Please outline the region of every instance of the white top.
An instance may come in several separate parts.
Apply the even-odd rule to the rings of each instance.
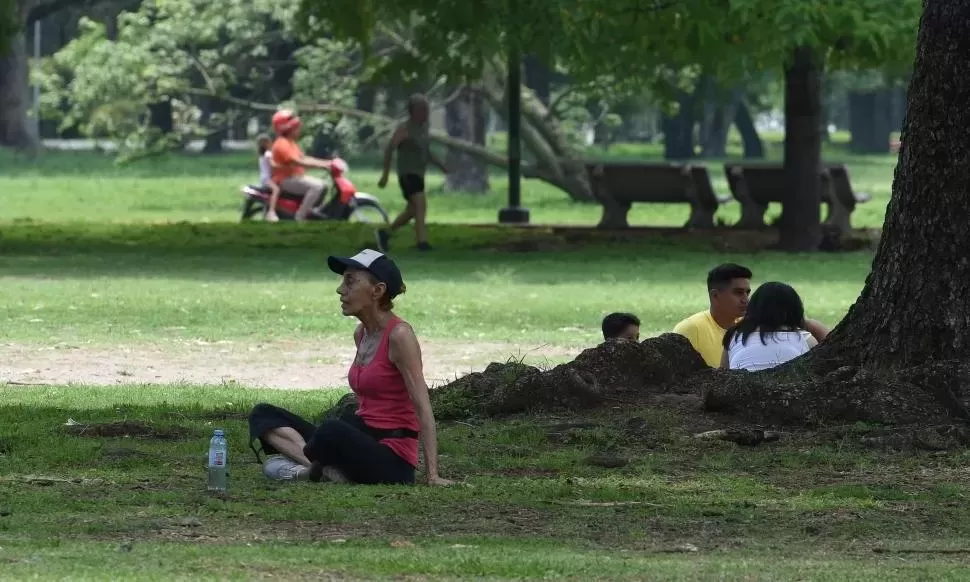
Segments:
[[[273,153],[268,149],[264,155],[259,158],[260,184],[265,186],[271,179],[271,165],[270,161]]]
[[[736,334],[732,339],[728,355],[730,369],[741,369],[749,371],[758,371],[774,367],[787,362],[807,352],[809,348],[806,338],[807,332],[799,331],[786,331],[767,334],[763,343],[759,332],[755,330],[748,338],[746,344],[742,344],[742,334]]]

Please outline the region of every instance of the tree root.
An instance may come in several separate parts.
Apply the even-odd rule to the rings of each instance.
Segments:
[[[518,362],[492,363],[482,372],[469,374],[431,392],[432,407],[438,420],[487,418],[526,413],[580,412],[606,407],[655,406],[659,398],[702,398],[697,412],[718,413],[733,428],[694,435],[700,439],[722,439],[748,447],[778,439],[773,427],[812,428],[863,423],[871,429],[850,431],[865,446],[898,449],[943,450],[970,445],[970,417],[966,401],[970,393],[970,362],[932,362],[908,370],[879,372],[848,366],[838,367],[823,375],[815,374],[811,355],[775,369],[756,373],[709,369],[683,336],[666,334],[643,342],[609,341],[581,353],[574,361],[544,371]],[[356,409],[353,394],[344,397],[328,415],[334,416]]]

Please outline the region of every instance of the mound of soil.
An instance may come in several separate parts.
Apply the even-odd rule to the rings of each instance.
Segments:
[[[856,431],[863,444],[878,447],[939,450],[970,444],[970,415],[967,408],[970,391],[970,362],[932,362],[914,369],[877,374],[868,370],[844,365],[822,375],[813,372],[811,355],[775,369],[756,373],[710,369],[683,336],[671,333],[640,342],[609,341],[581,353],[574,361],[544,371],[521,363],[492,363],[483,371],[469,374],[432,391],[431,398],[436,419],[449,420],[499,417],[527,413],[584,412],[608,407],[635,408],[668,407],[663,403],[672,398],[678,400],[669,407],[685,412],[682,400],[690,402],[691,412],[732,428],[725,440],[754,445],[767,440],[766,428],[808,429],[861,423],[872,426],[869,433]],[[343,398],[331,414],[343,413],[357,406],[352,394]]]

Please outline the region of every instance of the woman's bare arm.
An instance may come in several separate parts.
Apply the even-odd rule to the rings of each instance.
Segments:
[[[389,339],[389,357],[401,373],[414,406],[420,426],[420,437],[423,447],[428,485],[448,485],[452,482],[438,476],[438,463],[436,425],[431,406],[428,388],[423,373],[423,367],[420,347],[413,329],[407,323],[401,323],[391,331]]]
[[[384,152],[383,167],[381,182],[386,183],[390,170],[394,152],[401,143],[403,141],[407,138],[408,134],[405,126],[401,125],[394,132]]]
[[[803,328],[810,333],[816,340],[819,343],[823,342],[827,337],[829,333],[829,329],[825,326],[816,320],[805,318]]]

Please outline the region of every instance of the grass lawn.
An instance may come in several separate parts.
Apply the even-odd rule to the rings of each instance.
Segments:
[[[3,220],[122,222],[151,222],[181,220],[196,222],[237,221],[240,208],[239,187],[258,179],[255,156],[238,153],[213,156],[176,156],[140,162],[118,169],[110,157],[89,152],[64,152],[31,161],[0,152],[0,184],[5,192],[21,192],[18,196],[5,199]],[[824,151],[825,160],[848,163],[855,189],[873,194],[873,201],[859,206],[852,216],[856,227],[881,227],[897,156],[852,156],[838,143]],[[507,185],[502,172],[492,172],[492,192],[477,197],[442,193],[443,175],[429,174],[429,223],[494,223],[507,198]],[[596,205],[571,203],[562,192],[538,181],[523,181],[523,204],[531,210],[533,223],[595,225],[602,214]],[[352,160],[350,176],[359,189],[379,195],[383,205],[393,214],[402,209],[405,202],[393,183],[384,191],[377,188],[379,173],[374,159]],[[629,217],[631,225],[682,226],[690,213],[686,204],[634,204]],[[591,150],[590,157],[613,159],[660,159],[661,147],[619,144],[607,151]],[[708,163],[716,192],[730,195],[719,160]],[[717,216],[731,224],[740,216],[739,204],[732,202],[722,206]],[[768,143],[769,158],[781,159],[781,151],[778,144]],[[780,214],[780,205],[770,207],[768,217]]]
[[[96,157],[75,154],[4,169],[0,191],[32,185],[35,197],[18,196],[0,224],[0,379],[17,381],[0,386],[0,579],[209,579],[285,577],[293,579],[740,579],[897,580],[955,578],[968,566],[967,454],[892,454],[862,449],[853,427],[818,434],[798,433],[753,449],[692,439],[694,432],[722,425],[684,402],[659,401],[648,409],[616,408],[583,415],[440,423],[441,471],[465,484],[452,489],[275,484],[264,479],[246,445],[245,412],[256,402],[271,401],[313,418],[343,393],[351,322],[337,315],[334,277],[322,266],[325,253],[356,251],[372,234],[355,225],[234,225],[234,185],[246,179],[247,160],[228,156],[209,162],[209,179],[195,162],[173,179],[165,176],[182,162],[174,159],[116,172]],[[657,334],[704,305],[703,274],[715,263],[733,259],[753,267],[757,282],[775,279],[794,283],[813,316],[834,325],[857,297],[868,271],[871,253],[795,256],[749,251],[720,237],[657,235],[614,242],[591,238],[581,245],[544,230],[471,229],[447,222],[492,221],[501,194],[473,201],[441,195],[431,202],[441,218],[432,231],[442,244],[434,254],[396,253],[409,286],[398,311],[418,328],[434,378],[481,368],[492,359],[519,358],[550,366],[599,340],[599,320],[610,310],[632,310],[643,318],[645,335]],[[203,462],[207,439],[215,427],[228,431],[232,489],[226,501],[205,495]],[[528,195],[551,204],[536,221],[593,223],[596,212],[529,189]],[[79,436],[63,425],[70,419],[85,424],[128,421],[127,437]],[[590,465],[589,456],[606,454],[630,460],[619,470]],[[887,198],[890,164],[871,189]],[[257,370],[230,382],[221,375],[225,367]],[[42,221],[20,221],[50,203],[55,210]],[[647,215],[678,223],[677,211],[650,209]],[[509,244],[535,245],[535,252],[508,252]],[[307,386],[289,380],[289,373],[307,375]],[[147,224],[185,220],[196,224]]]

